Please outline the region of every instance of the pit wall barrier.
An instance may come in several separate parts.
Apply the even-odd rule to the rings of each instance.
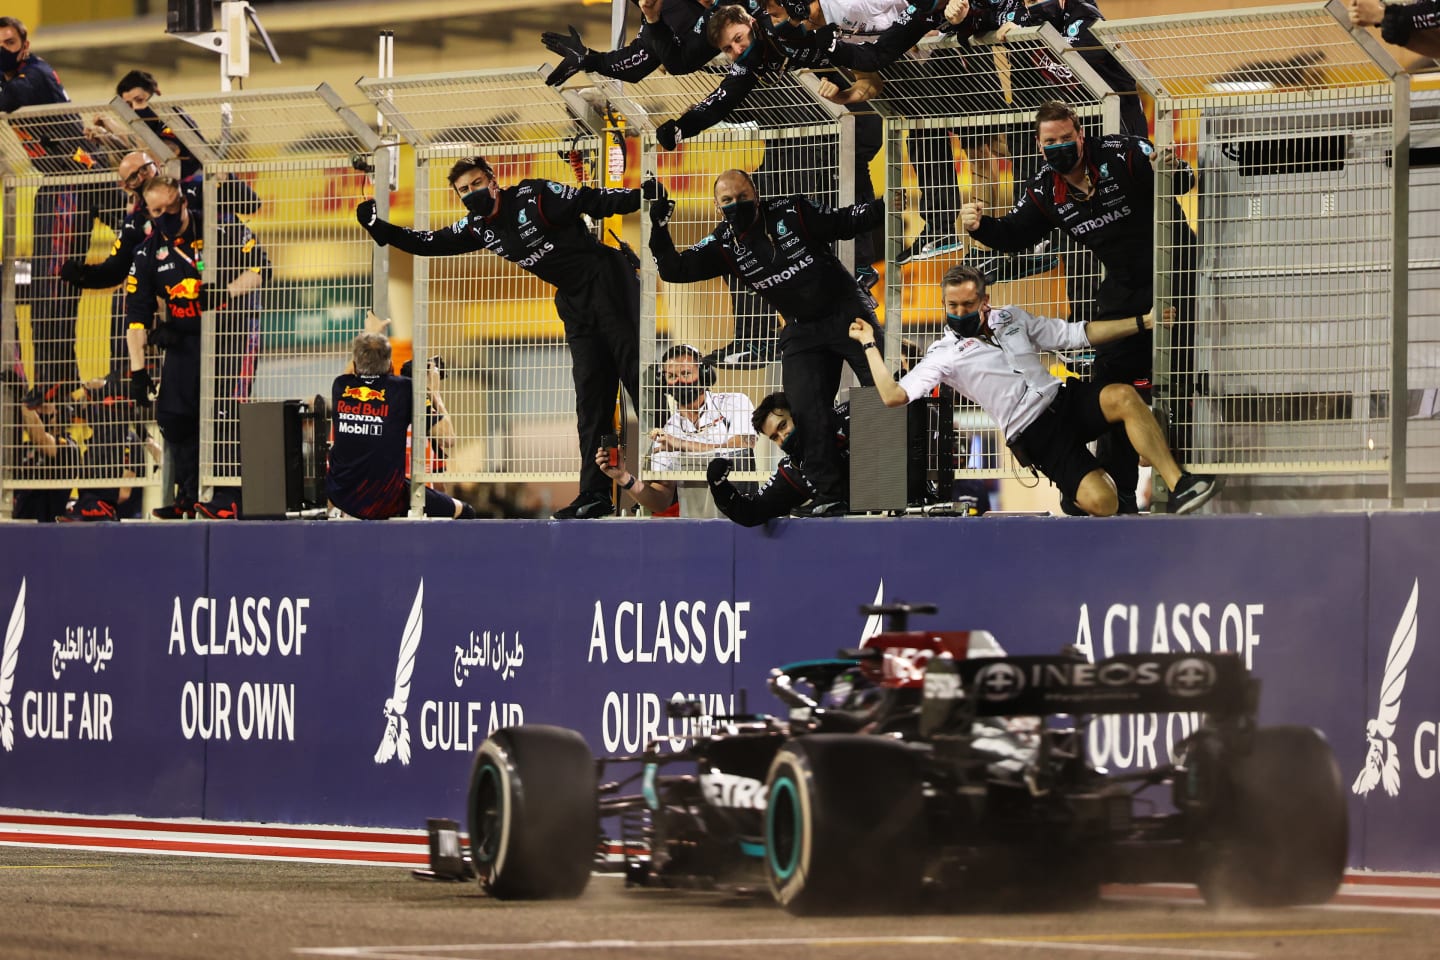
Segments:
[[[771,666],[856,646],[870,625],[856,608],[879,599],[939,603],[935,627],[990,629],[1012,654],[1052,653],[1073,642],[1099,656],[1136,649],[1238,651],[1263,681],[1261,722],[1315,725],[1331,740],[1352,806],[1352,867],[1440,873],[1440,836],[1429,814],[1440,797],[1440,641],[1421,625],[1437,619],[1431,549],[1440,539],[1440,515],[1350,515],[1302,518],[1233,517],[1082,521],[1031,518],[781,522],[749,531],[721,521],[436,523],[263,524],[1,528],[0,614],[6,625],[0,656],[0,808],[98,815],[415,828],[431,815],[462,820],[472,753],[495,726],[524,721],[576,727],[597,753],[635,750],[656,734],[682,746],[686,722],[665,717],[665,700],[701,698],[713,714],[741,708],[779,713],[764,684]],[[1195,720],[1190,715],[1117,717],[1091,727],[1091,759],[1113,771],[1162,761]],[[142,556],[145,574],[123,568]]]

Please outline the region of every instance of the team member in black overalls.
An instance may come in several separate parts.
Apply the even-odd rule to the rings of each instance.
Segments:
[[[487,249],[556,287],[555,303],[571,356],[576,397],[580,462],[580,493],[572,503],[554,513],[556,519],[589,519],[613,514],[609,480],[592,460],[602,435],[611,431],[617,386],[622,384],[638,407],[638,354],[639,286],[635,265],[619,250],[600,243],[581,216],[597,218],[639,210],[640,190],[576,188],[545,179],[525,179],[517,186],[501,188],[484,156],[459,159],[450,170],[448,180],[471,213],[442,231],[415,231],[379,219],[373,199],[357,206],[357,219],[379,245],[389,244],[417,256],[444,256]]]
[[[200,340],[203,306],[216,308],[249,298],[270,276],[270,262],[247,228],[235,221],[217,224],[219,249],[213,263],[207,263],[200,212],[190,208],[176,179],[158,175],[149,181],[143,194],[152,227],[151,236],[137,248],[127,281],[127,333],[130,356],[132,398],[139,404],[149,403],[154,384],[145,366],[144,348],[149,342],[165,352],[155,416],[165,439],[176,490],[173,502],[152,512],[159,519],[176,519],[196,514],[199,488],[200,406]],[[228,519],[237,515],[230,494],[217,493],[216,501],[203,505],[206,514]],[[155,319],[157,302],[163,315],[159,323]],[[221,310],[217,323],[223,328],[226,322]]]
[[[650,243],[662,279],[683,284],[731,274],[755,291],[788,321],[780,337],[783,384],[791,404],[807,474],[814,489],[815,515],[841,514],[849,509],[841,464],[830,439],[835,431],[833,405],[845,361],[864,385],[873,383],[861,347],[848,337],[849,323],[859,316],[876,323],[869,298],[831,250],[834,240],[848,239],[879,224],[885,212],[882,198],[838,209],[817,206],[802,195],[761,200],[750,177],[739,169],[720,174],[715,183],[716,206],[724,220],[713,232],[683,253],[677,252],[666,225],[672,202],[664,197],[651,205],[652,229]]]
[[[547,85],[558,86],[581,70],[632,83],[643,79],[662,67],[674,77],[700,70],[715,57],[717,52],[707,39],[705,26],[719,3],[696,0],[640,0],[642,21],[637,37],[623,47],[607,52],[590,50],[572,25],[568,34],[545,32],[541,38],[546,48],[561,57],[561,61],[546,79]]]
[[[999,218],[984,216],[978,203],[967,203],[962,209],[962,225],[974,238],[995,251],[1027,250],[1057,225],[1098,258],[1106,270],[1095,296],[1095,319],[1140,318],[1152,309],[1155,222],[1153,146],[1145,139],[1115,134],[1087,140],[1072,108],[1054,100],[1037,109],[1038,140],[1047,166],[1028,181],[1012,211]],[[1177,399],[1183,403],[1189,398],[1196,238],[1177,202],[1171,200],[1167,210],[1157,212],[1170,225],[1174,306],[1176,310]],[[1148,398],[1152,367],[1153,335],[1146,329],[1136,335],[1096,347],[1093,379],[1100,384],[1129,383]],[[1136,513],[1134,492],[1138,479],[1138,457],[1122,430],[1101,437],[1099,458],[1121,493],[1120,513]],[[1188,166],[1180,163],[1170,174],[1176,178],[1173,196],[1186,193],[1194,179]],[[1178,457],[1187,445],[1185,436],[1170,438]]]
[[[405,514],[408,507],[410,484],[407,474],[409,430],[412,424],[413,389],[410,377],[393,375],[391,345],[381,330],[390,321],[377,321],[373,313],[367,322],[368,329],[354,339],[350,367],[332,383],[331,407],[333,434],[326,484],[328,502],[349,516],[364,519],[385,519]],[[474,519],[474,508],[426,486],[424,514],[431,517]]]

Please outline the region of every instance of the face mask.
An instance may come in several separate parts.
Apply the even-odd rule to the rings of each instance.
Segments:
[[[1033,23],[1037,21],[1043,21],[1058,25],[1063,17],[1063,13],[1058,2],[1051,0],[1042,0],[1042,2],[1032,4],[1026,8],[1026,17]]]
[[[757,202],[753,200],[739,200],[720,208],[723,217],[736,233],[743,233],[755,222],[758,206]]]
[[[782,451],[789,456],[796,459],[803,457],[804,451],[802,436],[798,425],[792,425],[791,433],[781,445]]]
[[[15,72],[18,68],[19,64],[19,56],[18,52],[0,48],[0,71],[7,73]]]
[[[495,198],[488,187],[484,188],[473,189],[462,197],[462,202],[472,215],[483,218],[490,216],[495,206]]]
[[[1080,160],[1080,148],[1078,142],[1068,142],[1044,146],[1044,154],[1047,165],[1057,173],[1063,175],[1068,173],[1076,167]]]
[[[672,384],[666,386],[665,390],[675,401],[679,406],[688,406],[692,404],[699,398],[701,391],[699,384]]]
[[[153,223],[156,229],[163,235],[170,238],[178,237],[182,228],[182,212],[166,213],[153,218]]]
[[[975,310],[960,316],[946,313],[946,320],[947,326],[962,338],[972,338],[978,336],[982,323],[980,310]]]

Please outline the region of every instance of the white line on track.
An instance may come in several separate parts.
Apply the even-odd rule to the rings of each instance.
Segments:
[[[446,954],[446,960],[463,960],[497,954],[548,951],[676,950],[713,948],[780,947],[919,946],[981,944],[990,946],[1065,951],[1083,950],[1094,953],[1243,960],[1259,956],[1252,952],[1163,947],[1158,945],[1128,946],[1089,941],[1080,942],[939,936],[874,936],[866,937],[720,939],[643,941],[632,940],[552,941],[520,943],[501,943],[374,947],[297,948],[294,953],[320,956],[362,958],[369,960],[436,960],[437,955]]]

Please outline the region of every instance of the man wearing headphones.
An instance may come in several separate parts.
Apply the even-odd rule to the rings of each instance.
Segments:
[[[756,438],[752,424],[754,406],[746,394],[711,391],[717,373],[698,348],[681,342],[670,347],[664,354],[659,365],[660,389],[670,416],[662,427],[651,430],[651,468],[656,472],[707,469],[711,459],[724,459],[728,466],[743,470],[754,469],[753,449]],[[664,480],[641,481],[628,471],[622,455],[612,466],[606,451],[597,451],[597,466],[642,506],[657,515],[699,518],[719,516],[705,484],[699,482]]]

